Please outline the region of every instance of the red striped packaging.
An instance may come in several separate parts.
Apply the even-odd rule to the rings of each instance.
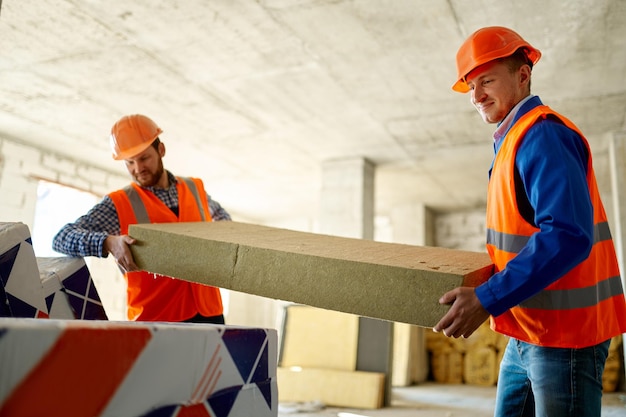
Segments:
[[[151,323],[69,320],[48,320],[0,318],[0,416],[20,417],[46,415],[110,417],[116,416],[175,417],[276,417],[278,405],[276,377],[277,333],[274,329],[187,323]]]

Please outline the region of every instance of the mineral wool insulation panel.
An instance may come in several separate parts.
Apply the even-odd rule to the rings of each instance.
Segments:
[[[450,307],[437,303],[440,296],[453,288],[465,285],[474,286],[487,279],[492,273],[493,266],[487,254],[432,247],[422,247],[324,235],[229,221],[212,222],[152,224],[130,225],[129,234],[140,241],[131,247],[137,264],[140,268],[155,273],[241,292],[369,317],[430,327],[434,326]]]

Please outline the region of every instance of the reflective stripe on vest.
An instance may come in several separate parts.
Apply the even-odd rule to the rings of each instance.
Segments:
[[[554,290],[545,290],[518,305],[523,308],[531,308],[549,310],[557,310],[589,307],[601,301],[622,293],[621,278],[619,275],[600,282],[593,286],[581,288]],[[506,252],[518,254],[529,240],[530,236],[516,235],[498,232],[492,229],[487,230],[487,243],[493,245],[498,249]],[[604,222],[594,226],[594,245],[599,242],[612,239],[608,223]]]
[[[151,223],[145,206],[139,195],[133,186],[129,185],[123,188],[123,189],[129,200],[138,224],[142,224]],[[205,215],[199,193],[195,183],[191,178],[183,177],[178,177],[178,179],[183,181],[187,186],[191,192],[195,200],[199,210],[202,222],[207,220]]]
[[[130,185],[127,186],[122,189],[126,194],[129,200],[138,224],[150,223],[149,217],[145,206],[139,195],[135,189]]]
[[[517,254],[524,248],[531,236],[518,235],[510,234],[502,232],[498,232],[492,229],[488,229],[486,240],[487,244],[493,245],[498,249],[507,252]],[[609,226],[607,222],[603,222],[598,224],[594,225],[594,244],[600,242],[600,241],[611,240],[612,238]]]
[[[558,290],[544,290],[532,297],[519,304],[520,307],[530,309],[553,310],[562,310],[591,307],[600,302],[622,293],[621,277],[618,275],[599,282],[592,286],[581,288]]]
[[[179,179],[183,180],[193,195],[200,212],[202,222],[203,221],[207,221],[204,212],[201,197],[199,193],[195,183],[191,178],[183,177],[179,177]]]

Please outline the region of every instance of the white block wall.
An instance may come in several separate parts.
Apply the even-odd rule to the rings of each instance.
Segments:
[[[32,228],[37,197],[37,188],[39,180],[45,180],[69,186],[101,196],[128,183],[128,178],[119,173],[109,172],[67,159],[48,151],[36,148],[18,141],[0,136],[0,203],[0,218],[4,221],[20,221]]]

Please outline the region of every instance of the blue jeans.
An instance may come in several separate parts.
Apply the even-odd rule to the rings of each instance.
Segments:
[[[495,417],[601,417],[602,378],[610,340],[597,345],[581,349],[559,348],[550,348],[533,345],[511,338],[508,343],[501,363],[496,396]]]

